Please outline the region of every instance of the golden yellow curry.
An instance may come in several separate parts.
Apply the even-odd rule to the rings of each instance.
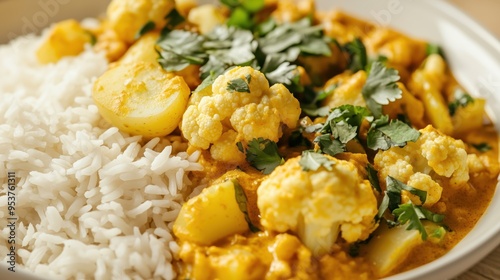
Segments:
[[[442,256],[468,233],[487,207],[495,189],[498,173],[498,135],[485,113],[485,99],[471,97],[454,79],[442,49],[431,43],[411,38],[388,28],[373,25],[338,11],[317,11],[312,0],[288,1],[259,0],[221,1],[220,5],[199,5],[190,0],[113,0],[98,28],[89,29],[72,20],[56,24],[36,55],[42,63],[55,62],[64,56],[79,54],[89,42],[97,51],[103,51],[113,64],[94,84],[93,97],[102,117],[123,131],[147,138],[181,134],[189,144],[189,152],[202,150],[200,162],[205,168],[191,177],[196,186],[207,186],[183,206],[172,230],[180,245],[176,263],[180,279],[369,279],[385,277],[417,267]]]

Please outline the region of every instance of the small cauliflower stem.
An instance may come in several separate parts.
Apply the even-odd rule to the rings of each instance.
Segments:
[[[377,227],[373,219],[377,212],[377,201],[369,182],[361,177],[353,163],[327,156],[334,163],[331,171],[321,167],[315,171],[304,171],[299,163],[300,157],[290,159],[283,165],[276,168],[261,184],[257,191],[258,197],[257,204],[261,214],[261,224],[268,230],[280,232],[292,231],[296,233],[307,248],[309,248],[315,257],[319,257],[330,252],[339,235],[345,240],[350,243],[366,239]]]
[[[460,187],[467,183],[469,179],[469,168],[467,162],[468,156],[463,142],[443,134],[430,125],[425,128],[420,130],[421,134],[420,138],[414,143],[410,142],[404,148],[394,147],[386,151],[382,151],[378,152],[374,159],[375,168],[379,171],[380,180],[384,182],[386,177],[390,176],[400,181],[417,189],[423,190],[427,192],[427,198],[423,206],[430,207],[436,203],[441,199],[442,188],[439,182],[446,179],[451,187]],[[423,205],[418,197],[406,191],[402,191],[402,198],[403,202],[408,202],[409,200],[418,205]]]
[[[239,164],[245,161],[245,155],[239,151],[236,144],[241,141],[245,145],[254,138],[262,138],[277,142],[282,135],[282,125],[295,129],[301,112],[299,103],[283,84],[276,84],[270,87],[264,74],[250,67],[236,67],[217,77],[212,86],[193,94],[191,98],[180,127],[184,136],[192,146],[203,149],[210,149],[210,153],[213,159],[228,163]],[[248,86],[249,92],[239,92],[231,89],[227,86],[234,80],[243,80]]]

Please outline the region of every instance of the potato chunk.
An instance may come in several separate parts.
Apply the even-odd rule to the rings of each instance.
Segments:
[[[36,55],[39,62],[43,64],[54,63],[58,61],[63,57],[68,56],[75,56],[81,53],[84,49],[85,44],[91,41],[91,35],[86,30],[85,31],[77,21],[73,20],[65,20],[54,25],[50,31],[47,38],[45,40],[40,46],[36,52]]]
[[[240,209],[236,200],[234,185],[233,181],[227,181],[220,184],[213,185],[203,190],[201,194],[191,199],[183,205],[178,217],[173,228],[174,234],[183,241],[187,241],[195,243],[199,245],[211,245],[215,242],[223,238],[234,234],[243,233],[248,230],[248,225],[243,214]]]
[[[182,78],[166,72],[158,64],[139,62],[138,63],[120,64],[110,69],[95,82],[93,89],[93,98],[103,118],[123,131],[128,133],[150,137],[163,136],[172,132],[178,125],[185,110],[190,92],[189,88]]]
[[[373,264],[376,274],[380,277],[384,277],[399,266],[410,254],[415,247],[425,242],[422,239],[418,230],[407,230],[405,225],[388,228],[386,224],[382,224],[376,232],[369,243],[361,250],[366,250],[366,259]],[[444,239],[446,232],[443,228],[433,223],[424,221],[423,224],[429,236],[426,242],[439,243]]]

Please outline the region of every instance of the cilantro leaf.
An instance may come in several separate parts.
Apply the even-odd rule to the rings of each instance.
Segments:
[[[360,127],[362,122],[364,118],[370,116],[370,112],[364,107],[351,105],[341,105],[341,106],[334,108],[329,115],[326,121],[324,126],[321,131],[323,133],[332,133],[332,124],[334,128],[336,123],[343,121],[354,127]]]
[[[321,135],[315,138],[313,142],[318,143],[321,152],[322,152],[331,156],[335,156],[335,155],[346,151],[346,147],[345,144],[340,141],[336,139],[332,139],[330,135],[328,134],[324,134],[326,135]]]
[[[395,192],[401,194],[402,191],[405,190],[419,197],[420,201],[423,203],[425,203],[427,196],[427,192],[419,189],[414,188],[405,184],[398,180],[390,176],[389,175],[386,179],[387,183],[387,191],[391,192]]]
[[[367,174],[369,181],[373,188],[380,193],[382,192],[379,181],[378,176],[378,172],[374,167],[374,166],[369,163],[368,163],[367,167],[366,165]]]
[[[305,129],[301,128],[300,129],[293,131],[288,139],[288,144],[290,147],[294,147],[303,146],[309,148],[313,147],[312,146],[312,142],[305,137],[304,138],[303,131]]]
[[[474,103],[474,98],[464,91],[460,89],[456,89],[454,93],[454,101],[453,101],[448,104],[450,116],[454,116],[456,112],[459,107],[465,107],[469,105],[470,104]]]
[[[243,189],[239,183],[235,180],[232,180],[233,184],[235,193],[235,198],[240,210],[244,215],[246,221],[248,225],[250,230],[253,232],[258,232],[261,230],[253,224],[250,218],[248,210],[247,201],[247,197]]]
[[[268,139],[259,138],[257,139],[253,139],[249,142],[246,150],[245,151],[241,142],[237,142],[238,149],[246,154],[246,159],[250,164],[252,166],[261,171],[265,174],[270,174],[275,168],[283,163],[284,159],[279,155],[277,143],[272,141]]]
[[[385,116],[384,117],[375,121],[372,126],[368,132],[367,139],[367,145],[369,149],[376,150],[380,149],[382,150],[386,150],[394,146],[403,147],[410,141],[415,142],[420,136],[420,132],[414,129],[407,124],[401,121],[397,120],[393,120],[387,123],[389,117]],[[379,127],[376,127],[381,123],[383,124]]]
[[[338,86],[338,84],[331,84],[325,88],[316,92],[315,91],[315,96],[313,100],[310,104],[301,104],[301,108],[303,112],[312,117],[319,116],[326,116],[329,114],[330,110],[329,106],[321,106],[321,101],[322,101],[332,94],[334,91]]]
[[[368,63],[368,59],[366,49],[362,42],[359,38],[355,38],[354,40],[345,44],[342,48],[347,52],[349,56],[348,67],[352,72],[357,72],[357,71],[366,69]]]
[[[427,220],[432,222],[441,226],[437,231],[432,232],[431,236],[437,235],[436,237],[442,236],[445,226],[441,224],[444,218],[444,215],[434,213],[426,209],[421,206],[416,206],[410,201],[401,205],[396,209],[392,212],[400,224],[408,224],[407,230],[415,229],[419,231],[423,240],[427,239],[428,235],[427,231],[421,221],[422,220]]]
[[[227,21],[227,25],[229,26],[233,26],[245,29],[251,29],[253,25],[252,16],[252,14],[248,11],[242,7],[237,7],[232,10],[232,11]]]
[[[229,68],[235,66],[255,66],[256,58],[254,53],[258,44],[254,39],[253,35],[250,31],[236,28],[235,27],[217,26],[211,33],[204,35],[205,39],[202,43],[202,47],[208,56],[208,60],[206,62],[201,68],[201,77],[204,78],[209,75],[210,72],[214,71],[218,76]]]
[[[231,13],[227,22],[227,25],[241,28],[246,29],[251,29],[255,24],[254,19],[253,21],[254,14],[258,12],[263,9],[265,5],[264,0],[239,0],[241,1],[233,0],[221,0],[221,3],[229,7],[231,11]]]
[[[382,114],[382,105],[386,105],[402,97],[402,92],[399,88],[396,83],[400,78],[397,70],[390,68],[386,68],[382,63],[377,61],[372,64],[369,75],[365,84],[362,89],[362,94],[367,106],[376,118],[380,117]]]
[[[272,85],[273,84],[279,83],[286,84],[291,84],[295,78],[299,75],[297,71],[296,72],[297,66],[292,64],[288,62],[282,62],[277,68],[272,71],[265,73],[266,77]]]
[[[166,24],[161,31],[159,41],[163,40],[167,35],[169,33],[177,26],[185,21],[185,18],[179,13],[177,9],[174,8],[165,16]]]
[[[247,81],[241,78],[237,78],[237,79],[230,80],[227,85],[227,90],[230,92],[245,92],[250,93],[250,90],[249,85]]]
[[[379,207],[379,210],[377,216],[378,219],[382,218],[388,208],[391,212],[398,208],[401,203],[401,194],[403,190],[405,190],[415,195],[417,195],[423,204],[426,200],[427,196],[427,192],[412,187],[407,185],[400,181],[390,176],[387,176],[386,181],[386,191],[384,192],[384,196],[382,201]]]
[[[328,44],[328,40],[322,35],[322,26],[311,26],[311,19],[307,17],[294,23],[287,23],[275,26],[275,28],[267,32],[264,36],[259,39],[259,44],[262,51],[266,55],[285,52],[288,49],[294,47],[298,47],[302,53],[312,55],[319,55],[330,56],[331,52]]]
[[[202,65],[206,60],[207,56],[201,45],[204,40],[204,38],[196,33],[180,30],[173,30],[167,34],[157,42],[158,50],[160,56],[158,60],[161,66],[168,71],[179,71],[185,68],[191,64],[195,64]],[[182,48],[178,47],[182,45]]]
[[[304,171],[314,171],[318,170],[322,166],[329,171],[331,171],[334,164],[334,162],[330,160],[324,155],[315,152],[313,151],[307,150],[302,153],[301,158],[299,161],[299,165],[301,166]]]
[[[440,46],[436,44],[428,43],[426,47],[426,55],[428,56],[432,54],[437,54],[444,58],[444,52]]]
[[[423,240],[427,240],[427,233],[424,226],[420,220],[425,218],[424,214],[422,213],[420,208],[409,202],[401,205],[392,212],[397,217],[397,221],[401,224],[408,224],[406,228],[408,230],[415,229],[419,231]]]
[[[217,77],[219,77],[214,73],[216,72],[211,72],[210,75],[205,78],[201,83],[193,92],[193,93],[197,93],[212,85]]]
[[[137,33],[134,38],[136,40],[138,39],[150,31],[154,30],[156,27],[156,26],[155,22],[151,21],[148,21],[147,23],[143,25],[139,31]]]
[[[480,152],[486,152],[492,150],[492,147],[487,143],[483,142],[483,143],[476,144],[472,144],[470,145],[474,147],[474,148]]]

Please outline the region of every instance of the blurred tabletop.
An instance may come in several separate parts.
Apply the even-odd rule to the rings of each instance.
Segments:
[[[487,29],[500,40],[500,0],[477,0],[473,1],[469,0],[447,0],[452,3],[453,3]],[[465,273],[455,279],[456,280],[493,280],[500,279],[500,247],[498,247],[488,256]]]
[[[473,18],[492,33],[500,40],[500,0],[473,0],[475,1],[467,0],[447,0],[452,3],[453,3],[457,6],[462,10]]]

